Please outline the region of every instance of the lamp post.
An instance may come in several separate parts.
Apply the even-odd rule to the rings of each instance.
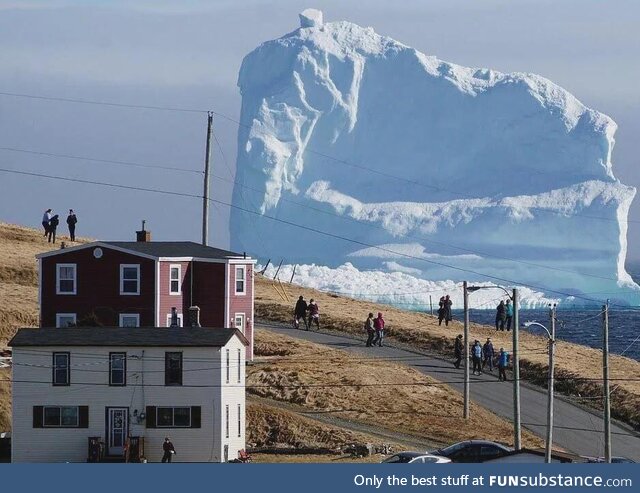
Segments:
[[[547,429],[545,449],[545,463],[551,463],[552,438],[553,434],[553,417],[554,395],[554,360],[555,338],[556,304],[554,304],[549,310],[551,326],[551,331],[541,324],[537,322],[524,322],[525,327],[538,326],[545,330],[549,339],[549,361],[548,365],[549,369],[548,386],[547,425]]]

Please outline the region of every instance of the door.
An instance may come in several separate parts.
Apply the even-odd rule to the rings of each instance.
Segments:
[[[235,314],[234,327],[237,328],[243,335],[245,332],[245,314],[243,313],[237,313]]]
[[[118,408],[113,407],[107,408],[107,448],[106,455],[117,456],[123,455],[126,440],[128,432],[128,408]]]

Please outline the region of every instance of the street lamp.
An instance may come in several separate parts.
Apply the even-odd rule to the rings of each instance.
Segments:
[[[513,384],[514,434],[514,446],[515,450],[520,450],[521,446],[520,378],[519,373],[519,329],[518,296],[517,288],[513,288],[511,295],[506,288],[498,285],[486,286],[473,286],[467,287],[466,282],[463,284],[465,308],[465,346],[468,346],[468,297],[467,291],[472,292],[482,289],[493,289],[497,288],[503,290],[511,300],[513,305],[513,330],[512,334],[513,372]],[[469,384],[468,361],[468,354],[465,369],[465,418],[468,417],[468,388]]]
[[[554,304],[549,310],[551,325],[551,331],[541,324],[533,321],[523,323],[525,327],[537,326],[543,328],[547,334],[549,339],[549,359],[548,395],[547,418],[547,432],[545,448],[545,463],[551,463],[552,433],[553,435],[553,416],[554,394],[554,360],[555,338],[556,304]]]

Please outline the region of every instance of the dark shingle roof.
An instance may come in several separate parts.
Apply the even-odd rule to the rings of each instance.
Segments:
[[[110,328],[102,327],[96,328],[21,328],[9,343],[10,347],[33,346],[153,346],[165,347],[169,346],[180,347],[223,347],[236,333],[245,344],[249,343],[238,329],[228,328]]]
[[[157,257],[194,257],[214,259],[225,259],[229,257],[242,257],[244,254],[241,254],[192,242],[125,242],[106,241],[101,243]]]

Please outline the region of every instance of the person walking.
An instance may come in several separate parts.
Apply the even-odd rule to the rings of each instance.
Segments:
[[[366,346],[371,348],[374,338],[375,334],[375,330],[374,319],[373,313],[369,313],[368,317],[365,322],[364,327],[368,337],[367,336]]]
[[[48,237],[48,242],[51,243],[55,244],[57,227],[59,224],[59,216],[56,214],[51,218],[49,222]]]
[[[376,343],[380,348],[382,345],[384,334],[385,322],[382,313],[378,311],[378,316],[374,321],[375,337],[372,343],[375,347]]]
[[[306,313],[308,309],[308,306],[302,295],[301,295],[295,305],[294,312],[294,325],[296,329],[299,329],[299,322],[301,318],[305,326],[305,330],[308,330],[308,327],[306,319]]]
[[[454,363],[455,368],[459,369],[461,364],[463,349],[463,335],[459,334],[455,340],[454,349],[455,362]]]
[[[507,300],[506,303],[506,330],[509,331],[511,330],[511,326],[514,312],[513,305],[511,304],[511,300]]]
[[[483,370],[488,362],[489,370],[491,373],[493,370],[493,365],[495,354],[493,345],[490,338],[487,338],[487,340],[483,346],[483,359],[482,368]]]
[[[171,463],[172,461],[172,455],[176,454],[176,452],[174,446],[170,440],[170,437],[165,437],[165,440],[163,444],[163,452],[162,463]]]
[[[475,340],[474,344],[471,351],[473,364],[473,374],[482,375],[481,361],[482,363],[482,347],[479,341]]]
[[[499,380],[502,381],[507,381],[506,372],[507,367],[508,369],[509,363],[509,353],[507,352],[501,346],[498,358]]]
[[[68,227],[71,241],[75,242],[75,228],[77,223],[77,219],[76,215],[72,209],[69,209],[69,214],[66,220]]]
[[[49,232],[49,223],[52,217],[52,209],[47,209],[44,213],[42,219],[42,225],[44,229],[44,237],[47,237]]]
[[[445,315],[445,307],[444,309],[445,302],[445,298],[446,297],[442,296],[439,301],[438,316],[439,327],[440,326],[441,326],[443,319],[444,321]]]
[[[499,304],[496,308],[496,313],[495,324],[496,330],[504,331],[504,327],[506,319],[506,310],[504,300],[501,300]]]
[[[308,321],[308,328],[311,328],[313,323],[315,322],[318,331],[319,329],[319,308],[317,304],[314,299],[310,299],[308,307],[309,314]]]
[[[444,301],[444,315],[445,325],[448,326],[448,322],[452,321],[452,302],[449,295],[446,295]]]

